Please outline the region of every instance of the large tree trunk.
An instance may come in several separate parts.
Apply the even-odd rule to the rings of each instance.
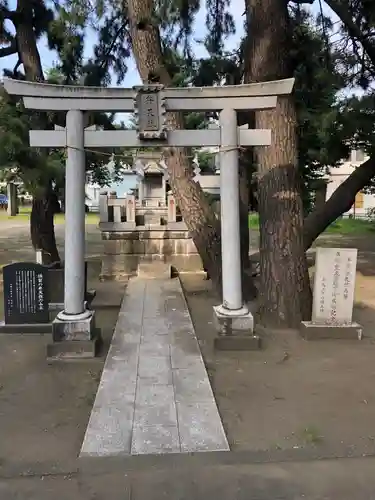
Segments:
[[[54,229],[54,221],[53,217],[55,208],[55,204],[51,187],[51,183],[49,180],[44,188],[40,186],[39,192],[34,196],[30,221],[30,230],[32,242],[35,250],[41,250],[44,263],[60,261],[59,255],[56,244]],[[26,79],[30,81],[44,81],[44,76],[40,57],[32,24],[32,18],[33,14],[32,7],[30,0],[18,0],[17,5],[17,15],[15,24],[17,43],[20,58],[24,68]],[[46,116],[40,112],[39,116],[41,124],[45,126],[47,122]]]
[[[249,251],[250,245],[249,222],[250,187],[250,169],[251,165],[254,161],[254,155],[251,149],[239,150],[239,189],[240,211],[241,264],[244,278],[246,273],[250,268]],[[253,113],[245,112],[238,112],[238,125],[241,126],[245,124],[252,128],[254,127],[254,118]],[[249,298],[254,298],[255,288],[251,278],[251,273],[247,273],[250,278],[250,288],[248,285],[249,278],[243,279],[242,287],[244,295],[250,295]]]
[[[32,244],[36,250],[41,250],[42,254],[42,261],[45,265],[61,261],[57,249],[54,228],[54,216],[57,211],[57,198],[51,186],[46,189],[41,190],[33,197],[30,223]]]
[[[37,47],[35,35],[32,22],[33,12],[31,0],[18,0],[17,5],[17,9],[16,36],[19,55],[23,65],[26,79],[32,81],[44,81],[44,77],[39,52]]]
[[[170,147],[165,153],[170,178],[169,182],[184,220],[189,230],[206,269],[217,288],[221,290],[221,254],[220,225],[200,186],[193,181],[191,167],[184,150]],[[164,64],[158,27],[154,25],[153,14],[153,0],[129,0],[123,4],[129,19],[132,48],[138,71],[143,82],[148,83],[156,79],[166,87],[171,86],[171,78]],[[168,113],[169,127],[176,129],[183,129],[183,118],[181,113]]]
[[[297,152],[296,115],[292,96],[278,97],[278,103],[275,110],[255,112],[256,128],[270,128],[272,132],[272,146],[265,148],[255,148],[258,166],[258,193],[260,224],[260,319],[263,324],[275,326],[297,326],[302,319],[310,319],[312,298],[303,241],[303,212],[297,162]],[[288,67],[289,35],[287,4],[284,0],[247,0],[250,23],[249,32],[251,36],[251,56],[248,68],[247,81],[264,81],[284,78],[292,76]]]
[[[240,156],[239,181],[240,209],[240,242],[241,258],[242,280],[242,289],[244,301],[247,302],[256,298],[257,292],[253,277],[253,271],[251,267],[251,263],[249,257],[250,242],[249,223],[249,152],[247,151]]]
[[[248,180],[247,173],[246,164],[240,164],[239,173],[239,188],[240,210],[240,216],[241,260],[242,268],[246,270],[249,266],[249,247],[250,243],[249,234],[249,197]]]

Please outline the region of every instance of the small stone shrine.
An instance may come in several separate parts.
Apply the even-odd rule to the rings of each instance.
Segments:
[[[362,327],[358,324],[352,322],[352,316],[354,300],[357,254],[357,249],[325,248],[316,248],[316,264],[314,284],[312,322],[301,322],[301,334],[306,340],[323,339],[362,339]]]
[[[5,320],[0,327],[0,333],[42,333],[51,331],[49,315],[47,279],[47,267],[36,263],[27,263],[23,262],[8,265],[3,267],[4,305],[4,312]]]
[[[168,175],[166,166],[160,152],[146,152],[135,155],[133,171],[137,176],[137,185],[136,194],[130,194],[123,198],[117,198],[116,193],[103,191],[100,196],[100,228],[104,242],[104,252],[101,275],[102,279],[121,279],[137,273],[139,262],[144,261],[161,261],[169,264],[180,272],[203,271],[201,260],[194,244],[189,235],[187,228],[180,215],[173,196],[168,185]],[[199,173],[196,168],[195,174]]]
[[[167,186],[168,174],[161,153],[153,152],[148,153],[138,153],[135,158],[134,166],[134,170],[137,175],[138,204],[139,206],[156,207],[166,207]]]

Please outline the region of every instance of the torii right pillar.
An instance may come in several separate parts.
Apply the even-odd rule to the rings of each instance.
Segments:
[[[239,179],[239,166],[237,116],[236,110],[231,109],[223,109],[220,114],[221,143],[220,148],[220,187],[221,209],[221,235],[222,257],[222,295],[223,301],[221,305],[214,307],[214,313],[215,325],[220,335],[215,339],[215,348],[221,350],[255,350],[260,348],[260,338],[253,334],[254,323],[253,316],[248,307],[243,301],[242,291],[240,236]]]

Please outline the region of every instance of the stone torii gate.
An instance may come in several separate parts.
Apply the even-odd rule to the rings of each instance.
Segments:
[[[94,313],[85,309],[84,292],[85,220],[85,148],[130,147],[220,147],[221,224],[222,240],[222,287],[223,303],[214,308],[220,333],[228,334],[245,330],[253,334],[253,318],[242,298],[240,251],[238,147],[267,146],[271,144],[271,130],[252,130],[237,127],[237,111],[275,108],[278,96],[291,93],[294,83],[294,79],[235,86],[192,88],[165,88],[160,85],[148,85],[129,89],[55,85],[20,81],[4,78],[4,87],[9,94],[22,96],[26,108],[42,111],[67,111],[66,128],[49,131],[30,130],[30,146],[44,148],[67,148],[66,175],[65,277],[65,290],[64,311],[60,312],[53,324],[54,341],[73,340],[93,341]],[[170,111],[212,111],[219,111],[219,128],[202,130],[167,130],[166,113]],[[114,112],[136,112],[139,129],[109,131],[86,129],[85,113],[93,111]]]

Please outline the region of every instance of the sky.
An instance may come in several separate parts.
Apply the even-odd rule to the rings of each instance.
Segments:
[[[227,39],[226,46],[228,50],[234,49],[243,34],[243,25],[244,19],[242,15],[244,11],[244,3],[240,0],[232,0],[234,8],[232,12],[236,25],[236,34]],[[43,38],[39,41],[38,46],[44,71],[50,69],[58,59],[57,55],[54,51],[50,51],[45,38]],[[205,9],[202,8],[196,16],[194,30],[194,40],[202,39],[206,34],[205,23]],[[124,87],[130,87],[141,84],[133,58],[129,62],[129,68],[125,79],[121,86]],[[96,35],[92,30],[88,30],[86,35],[84,56],[88,59],[91,55],[92,49],[96,42]],[[0,71],[2,72],[4,68],[11,69],[17,64],[17,58],[15,55],[0,59]],[[193,43],[194,48],[194,52],[197,57],[204,57],[206,53],[199,43]],[[16,0],[10,0],[9,4],[11,9],[15,7]],[[112,86],[116,86],[115,80]]]
[[[227,50],[235,49],[239,41],[243,35],[244,11],[244,0],[231,0],[231,13],[234,19],[236,27],[236,33],[227,39],[225,45]],[[47,70],[52,67],[58,60],[57,54],[53,51],[48,50],[46,39],[42,38],[38,43],[43,69]],[[206,10],[202,7],[196,16],[194,30],[194,40],[203,39],[206,33],[205,22]],[[134,60],[129,60],[128,71],[124,81],[121,85],[123,87],[131,87],[141,83],[135,65]],[[90,58],[92,49],[96,42],[96,35],[92,30],[88,30],[85,42],[85,58]],[[15,55],[0,59],[0,73],[4,68],[11,69],[17,64],[17,57]],[[203,57],[207,55],[203,47],[198,42],[193,43],[194,52],[197,57]],[[318,12],[319,4],[316,2],[311,8],[316,15]],[[11,9],[15,7],[16,0],[10,0],[9,5]],[[116,82],[113,82],[113,86],[116,86]]]
[[[228,51],[234,50],[237,46],[244,33],[243,27],[244,21],[243,13],[245,9],[243,0],[231,0],[231,13],[235,21],[236,31],[234,35],[227,38],[225,46]],[[194,37],[193,49],[196,57],[203,57],[207,56],[206,50],[197,42],[204,37],[206,33],[205,20],[206,13],[205,8],[201,8],[196,16],[193,33]],[[45,71],[53,67],[58,61],[57,54],[49,49],[45,38],[42,38],[38,44],[43,70]],[[125,89],[141,83],[133,58],[128,63],[128,70],[124,82],[120,85]],[[111,186],[109,188],[117,191],[118,196],[124,196],[131,188],[135,187],[136,179],[132,176],[124,176],[124,180],[120,184]],[[86,36],[84,58],[90,58],[92,49],[96,42],[96,35],[92,30],[88,30]],[[13,55],[5,58],[0,59],[0,75],[6,67],[6,69],[11,69],[17,64],[17,56]],[[126,115],[117,114],[116,121],[126,121]],[[314,14],[318,14],[318,3],[316,2],[311,8]],[[15,9],[16,0],[10,0],[9,5],[10,9]],[[117,86],[114,80],[112,86]]]

